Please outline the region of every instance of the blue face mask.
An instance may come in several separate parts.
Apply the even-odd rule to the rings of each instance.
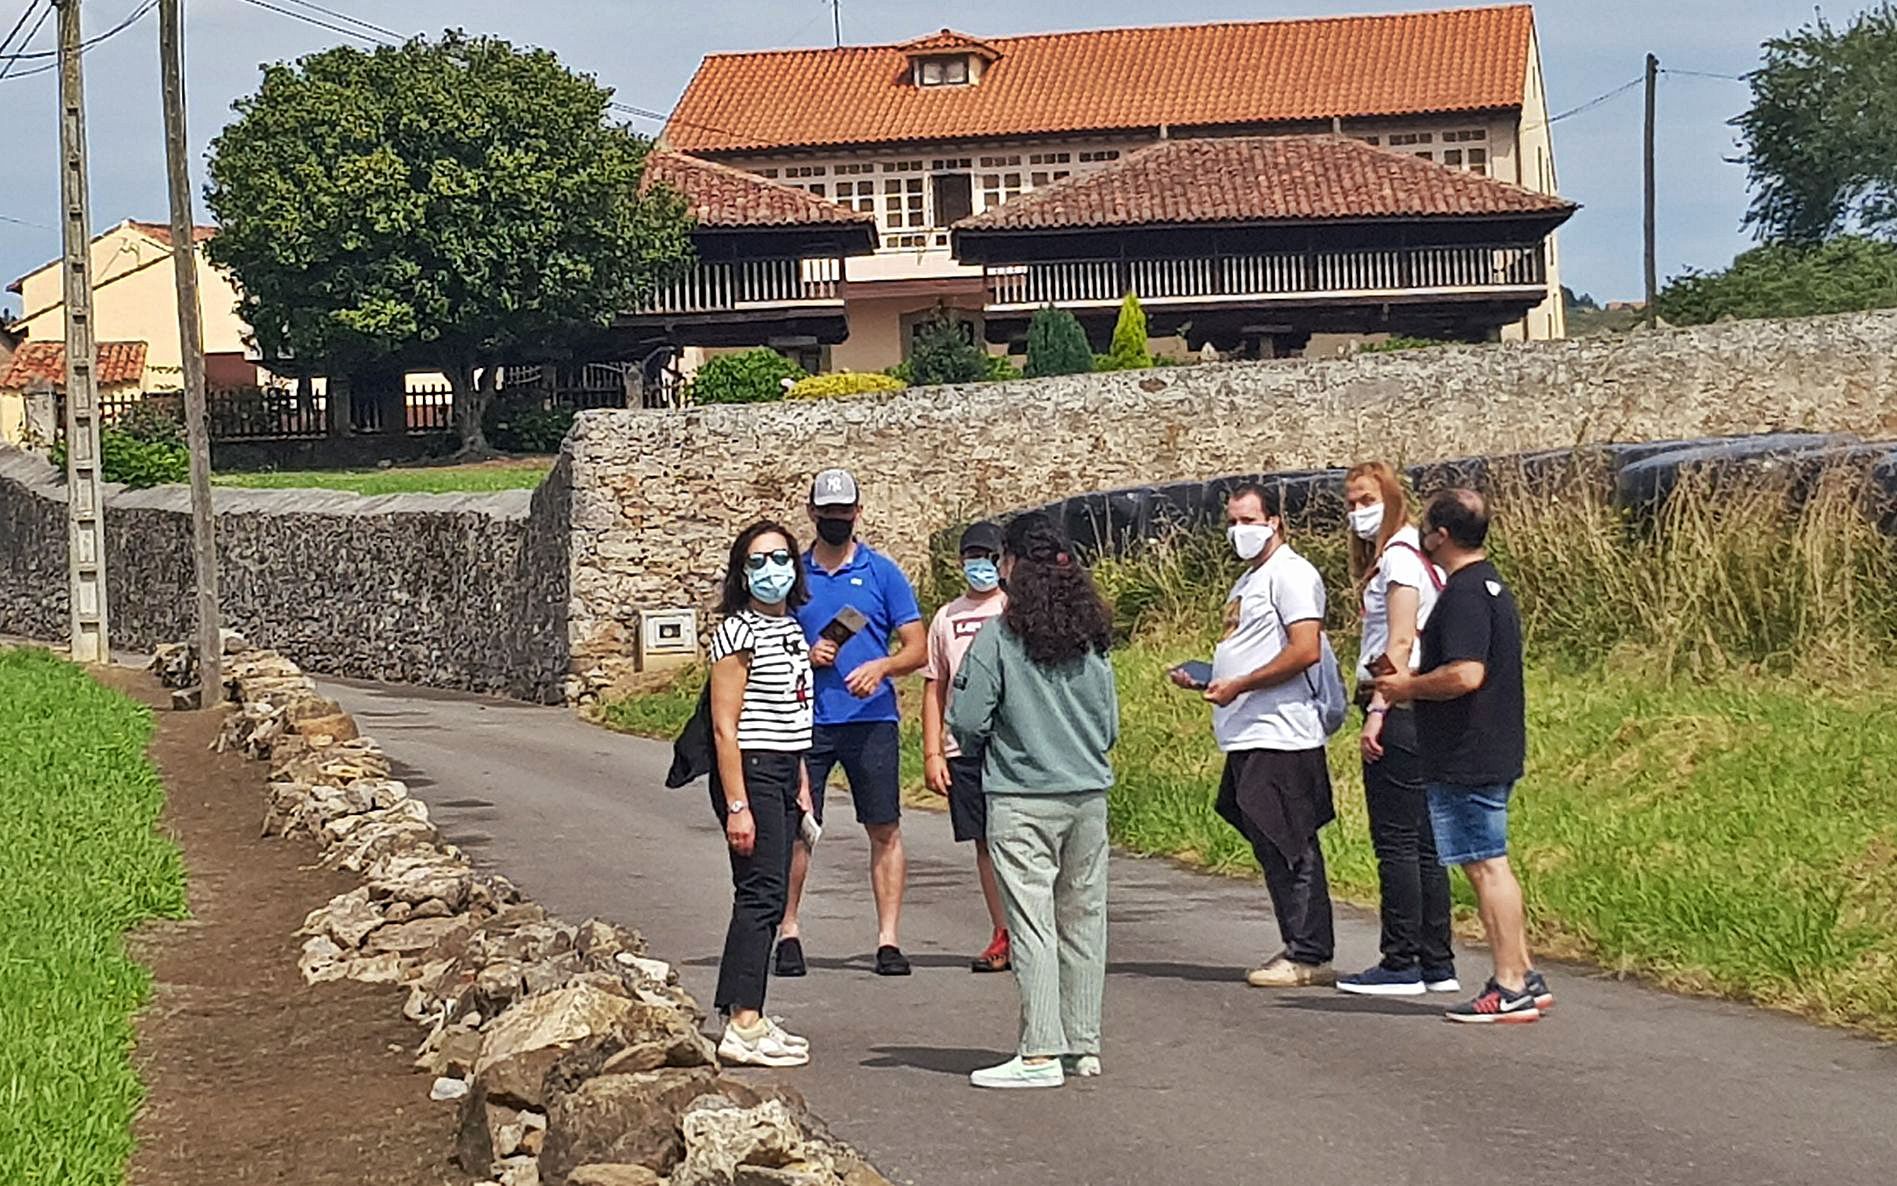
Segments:
[[[785,601],[795,584],[796,572],[794,562],[781,564],[767,562],[763,567],[747,571],[747,581],[750,592],[758,602],[768,605],[780,604]]]
[[[995,561],[988,559],[970,559],[963,561],[963,570],[966,582],[972,591],[979,593],[986,593],[998,588],[1001,579],[998,567]]]

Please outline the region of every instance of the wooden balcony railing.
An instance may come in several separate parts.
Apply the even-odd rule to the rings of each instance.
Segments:
[[[843,267],[840,259],[759,258],[724,262],[700,262],[683,278],[657,292],[638,312],[671,314],[730,311],[765,306],[839,301]]]
[[[1342,252],[1223,255],[1190,258],[1058,261],[989,267],[987,274],[990,306],[1035,306],[1118,302],[1129,289],[1143,301],[1284,297],[1348,294],[1391,295],[1414,292],[1455,291],[1537,287],[1546,283],[1545,255],[1539,246],[1424,247]]]

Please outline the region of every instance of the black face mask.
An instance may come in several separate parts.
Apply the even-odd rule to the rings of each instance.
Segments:
[[[830,518],[817,518],[815,525],[816,533],[825,543],[834,546],[840,546],[850,541],[854,534],[854,522],[848,519]]]

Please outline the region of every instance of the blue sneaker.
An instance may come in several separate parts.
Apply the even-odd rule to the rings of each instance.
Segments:
[[[1409,996],[1422,995],[1427,991],[1421,970],[1414,966],[1401,970],[1394,970],[1379,964],[1357,974],[1340,978],[1336,982],[1337,989],[1345,993],[1376,996]]]
[[[1425,966],[1421,971],[1426,990],[1430,992],[1455,993],[1462,990],[1453,963],[1437,967]]]

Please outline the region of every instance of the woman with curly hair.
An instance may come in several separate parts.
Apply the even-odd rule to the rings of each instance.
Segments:
[[[1106,951],[1107,791],[1115,779],[1106,755],[1119,736],[1117,694],[1107,655],[1111,640],[1111,612],[1051,518],[1032,512],[1014,519],[1005,532],[1001,568],[1010,597],[1005,611],[978,633],[955,676],[947,726],[965,751],[983,750],[982,786],[988,798],[988,843],[1002,893],[1022,1007],[1017,1057],[970,1075],[975,1087],[1060,1087],[1068,1074],[1098,1075]]]

